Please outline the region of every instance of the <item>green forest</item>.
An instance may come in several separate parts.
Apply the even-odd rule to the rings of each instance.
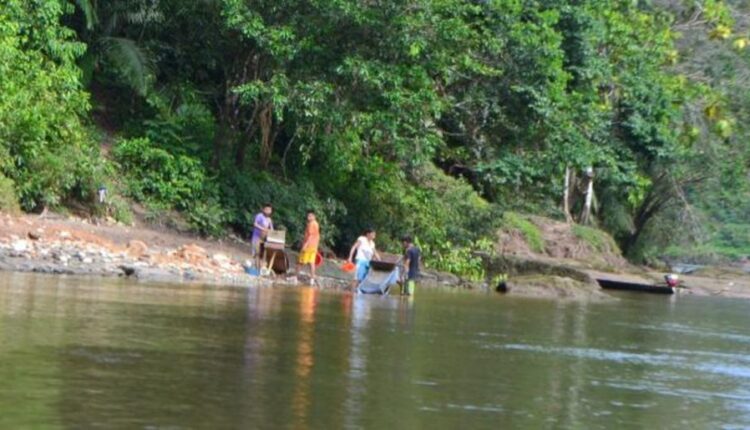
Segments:
[[[526,213],[602,228],[614,237],[624,254],[634,262],[647,263],[668,257],[692,261],[730,261],[750,254],[750,0],[89,0],[0,0],[0,210],[39,213],[45,210],[78,211],[131,223],[135,204],[154,222],[180,217],[197,234],[219,237],[232,233],[247,238],[254,214],[264,201],[274,203],[276,225],[299,237],[308,207],[317,211],[326,244],[338,251],[346,248],[364,227],[377,228],[379,247],[393,249],[404,232],[416,237],[430,266],[459,273],[471,271],[471,251],[490,248],[498,228],[510,223],[523,229]],[[109,207],[97,205],[97,189],[108,188]]]

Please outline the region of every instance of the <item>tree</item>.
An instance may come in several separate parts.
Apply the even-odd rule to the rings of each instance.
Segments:
[[[89,106],[88,97],[80,86],[80,71],[74,63],[84,52],[84,45],[75,40],[74,33],[58,23],[66,10],[65,3],[50,1],[31,2],[8,0],[0,11],[0,77],[0,141],[0,171],[15,182],[19,199],[24,209],[31,210],[62,204],[66,198],[89,198],[95,189],[94,176],[97,170],[96,150],[84,125]]]

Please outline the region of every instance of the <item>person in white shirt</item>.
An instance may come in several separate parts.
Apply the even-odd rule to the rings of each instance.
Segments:
[[[356,281],[361,282],[366,277],[370,266],[370,261],[374,258],[379,261],[380,257],[376,249],[374,240],[376,236],[376,232],[372,229],[366,229],[353,245],[350,251],[348,261],[356,264]]]

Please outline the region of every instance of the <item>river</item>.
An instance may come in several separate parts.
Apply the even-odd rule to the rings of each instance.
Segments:
[[[750,428],[750,302],[738,300],[622,294],[616,303],[595,303],[513,299],[493,294],[419,290],[415,298],[359,296],[304,287],[242,288],[139,284],[126,281],[0,273],[0,428],[135,428],[158,429],[221,428],[293,428],[297,429],[380,428],[474,429],[479,428],[727,428]]]

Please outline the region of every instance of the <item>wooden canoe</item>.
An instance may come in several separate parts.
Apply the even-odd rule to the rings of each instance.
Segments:
[[[666,285],[645,284],[613,280],[603,279],[597,279],[597,281],[602,288],[605,289],[642,292],[660,294],[674,294],[675,290],[674,288]]]

